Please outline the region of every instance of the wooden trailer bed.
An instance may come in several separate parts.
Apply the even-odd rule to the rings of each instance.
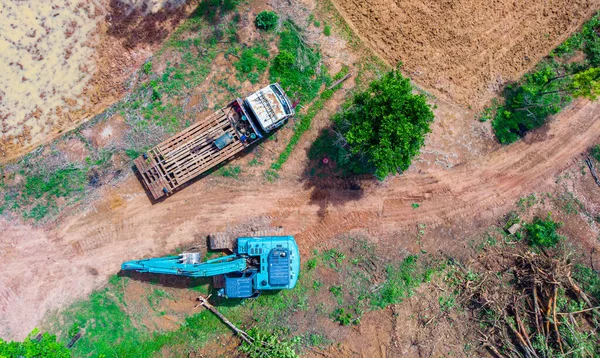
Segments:
[[[231,158],[249,145],[252,140],[246,135],[240,132],[241,116],[246,114],[241,104],[241,100],[237,99],[228,105],[205,118],[198,121],[186,129],[161,143],[143,155],[134,160],[145,187],[150,191],[154,199],[170,194],[177,188],[202,173]],[[230,137],[225,137],[231,141],[220,150],[214,142],[226,133],[230,133]],[[244,130],[255,132],[249,123],[245,123]]]

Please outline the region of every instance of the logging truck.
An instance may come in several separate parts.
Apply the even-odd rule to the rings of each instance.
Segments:
[[[189,127],[154,147],[134,160],[144,186],[155,200],[171,194],[187,182],[216,166],[229,160],[239,153],[263,138],[268,133],[283,125],[295,112],[291,102],[279,84],[273,83],[252,94],[245,99],[237,98],[224,107],[209,115],[198,120]]]

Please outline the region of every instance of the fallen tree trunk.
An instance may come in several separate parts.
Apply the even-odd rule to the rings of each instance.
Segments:
[[[587,157],[585,161],[590,170],[591,174],[595,181],[598,186],[600,186],[600,180],[597,175],[594,168],[593,163],[590,157]]]
[[[330,90],[334,88],[338,85],[346,80],[352,76],[352,73],[348,72],[350,73],[347,74],[342,78],[336,81],[331,85],[328,88],[327,86],[327,90]]]
[[[254,344],[254,339],[251,337],[244,331],[240,329],[232,323],[223,315],[211,304],[208,301],[208,297],[199,296],[197,299],[199,302],[195,307],[203,306],[209,310],[218,317],[223,322],[235,332],[241,338],[246,342],[252,345]]]

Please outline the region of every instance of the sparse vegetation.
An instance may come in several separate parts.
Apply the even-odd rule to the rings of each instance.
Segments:
[[[238,61],[234,63],[234,65],[237,71],[236,77],[241,82],[248,80],[252,83],[258,83],[260,76],[264,73],[267,68],[268,64],[269,53],[265,43],[263,43],[247,49],[242,52]]]
[[[450,294],[451,295],[443,295],[439,297],[438,302],[439,300],[440,310],[443,312],[448,312],[453,309],[456,305],[456,298],[454,295]]]
[[[230,177],[236,179],[238,179],[241,172],[242,171],[240,166],[224,166],[218,170],[218,174],[224,177]]]
[[[36,221],[42,220],[51,213],[56,214],[59,210],[59,206],[57,200],[83,194],[90,179],[88,172],[94,167],[93,163],[89,166],[71,164],[61,159],[56,159],[62,163],[59,167],[54,168],[50,168],[42,166],[38,167],[28,167],[27,171],[23,170],[18,174],[25,176],[24,182],[20,185],[5,187],[2,206],[0,204],[0,212],[8,211],[15,212],[20,212],[24,218]]]
[[[525,197],[519,198],[518,202],[517,200],[517,205],[520,210],[523,211],[531,207],[536,204],[538,200],[536,195],[537,194],[533,193]]]
[[[390,265],[386,268],[387,278],[380,289],[376,291],[371,299],[371,306],[379,308],[383,308],[389,305],[398,303],[409,297],[413,294],[413,290],[421,284],[425,279],[425,273],[422,268],[417,263],[417,256],[410,256],[397,265]]]

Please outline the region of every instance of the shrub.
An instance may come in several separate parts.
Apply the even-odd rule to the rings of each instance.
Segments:
[[[593,158],[595,158],[599,163],[600,161],[600,145],[596,145],[593,147],[592,148],[590,153]]]
[[[251,358],[268,357],[293,358],[299,357],[295,351],[294,348],[296,341],[283,339],[275,332],[270,332],[254,327],[248,331],[248,335],[254,339],[254,344],[248,344],[245,340],[239,348],[240,352],[247,354],[247,356]]]
[[[275,12],[271,11],[261,11],[257,16],[255,20],[255,24],[257,28],[265,31],[269,31],[273,29],[277,26],[279,20],[279,16]]]
[[[143,68],[143,73],[147,75],[149,75],[152,71],[153,64],[149,60],[149,62],[144,63]]]
[[[599,32],[600,26],[600,12],[594,16],[594,17],[584,24],[581,31],[583,52],[585,53],[588,60],[591,66],[596,67],[600,66],[600,36]]]
[[[294,55],[288,51],[284,50],[282,50],[275,58],[273,62],[273,69],[276,71],[282,72],[289,68],[289,67],[294,65],[295,59]]]
[[[532,223],[525,224],[524,226],[527,233],[527,239],[530,246],[547,247],[554,247],[565,238],[557,233],[557,229],[561,227],[563,223],[553,221],[549,213],[547,219],[542,219],[538,217],[535,217]]]
[[[321,56],[318,50],[306,45],[302,39],[301,30],[293,23],[287,20],[283,25],[283,30],[280,34],[279,53],[275,58],[270,68],[270,78],[272,82],[279,82],[286,92],[294,97],[299,98],[302,104],[312,101],[318,94],[327,77],[327,73],[321,63]]]
[[[355,95],[350,106],[336,118],[336,127],[341,130],[353,155],[362,156],[374,167],[374,174],[381,179],[391,173],[404,171],[408,168],[424,143],[426,134],[430,132],[430,125],[433,121],[434,115],[429,104],[423,94],[413,94],[413,87],[408,79],[402,76],[399,70],[392,70],[381,78],[372,82],[368,89]]]
[[[325,25],[324,28],[323,32],[325,36],[330,36],[331,34],[331,27],[329,25]]]
[[[574,75],[568,89],[574,97],[582,97],[587,98],[591,100],[596,100],[600,92],[600,68],[590,68]]]
[[[355,317],[351,312],[347,311],[343,308],[338,308],[332,312],[331,316],[332,320],[339,323],[344,326],[352,325],[361,323],[360,322],[360,318],[359,317]]]

